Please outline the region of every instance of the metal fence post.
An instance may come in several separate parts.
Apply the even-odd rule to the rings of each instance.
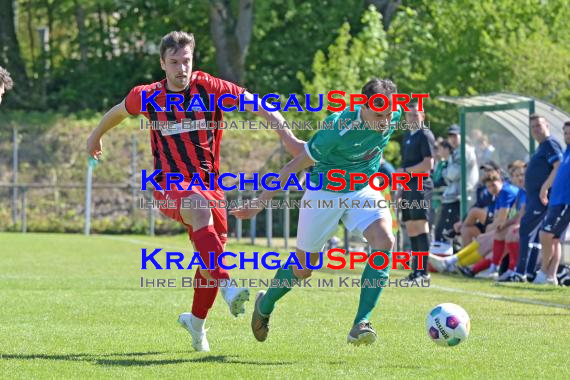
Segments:
[[[14,226],[17,222],[18,212],[17,208],[18,194],[17,181],[18,183],[18,135],[16,125],[13,128],[13,173],[12,178],[13,176],[12,201],[12,219]]]
[[[151,236],[155,236],[155,214],[153,205],[151,205],[148,210],[149,210],[149,235]],[[150,194],[148,198],[151,200],[153,199],[153,195],[152,191],[150,191],[146,194]]]
[[[21,223],[22,233],[26,233],[27,231],[27,218],[26,214],[27,192],[27,188],[23,186],[21,193]]]
[[[289,207],[284,207],[284,246],[285,250],[289,250],[289,246],[288,242],[290,234],[290,211]],[[289,204],[290,196],[289,190],[286,190],[284,195],[284,199],[286,204]]]
[[[256,232],[256,221],[257,217],[255,215],[250,221],[250,234],[251,244],[253,245],[255,244]]]
[[[242,220],[238,218],[237,217],[236,224],[236,238],[239,242],[242,237]],[[238,199],[238,206],[241,207],[243,199],[242,194],[242,192],[238,190],[237,201]]]
[[[132,204],[131,209],[132,217],[134,217],[137,206],[137,186],[136,182],[137,174],[136,172],[137,168],[137,146],[136,135],[133,133],[131,136],[131,173],[132,171],[131,180],[131,200]]]
[[[85,203],[85,212],[84,231],[84,235],[90,235],[90,229],[91,207],[92,187],[92,183],[93,165],[90,163],[88,163],[87,168],[86,190]]]
[[[273,216],[272,209],[271,207],[267,207],[266,212],[266,227],[267,243],[267,247],[271,247],[272,245],[272,226],[273,222],[272,217]]]

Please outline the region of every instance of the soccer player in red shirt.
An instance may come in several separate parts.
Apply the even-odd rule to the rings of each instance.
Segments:
[[[175,30],[163,37],[160,46],[160,64],[167,77],[159,82],[134,87],[124,100],[106,113],[87,141],[88,154],[97,160],[102,153],[101,137],[129,116],[142,114],[150,121],[163,121],[177,123],[184,119],[192,119],[198,123],[222,121],[223,113],[216,103],[214,112],[206,112],[190,106],[194,94],[198,94],[210,111],[209,94],[214,94],[215,100],[227,93],[238,97],[242,92],[248,102],[255,98],[243,88],[230,82],[219,79],[201,71],[192,71],[192,59],[195,43],[193,35]],[[220,147],[223,129],[191,129],[151,128],[150,139],[155,169],[160,169],[164,172],[174,172],[183,174],[182,188],[187,189],[193,174],[197,172],[208,187],[210,173],[219,174]],[[195,187],[190,190],[179,190],[174,183],[167,190],[165,176],[159,175],[155,179],[165,191],[154,190],[154,199],[175,199],[178,209],[161,209],[162,213],[186,226],[191,241],[205,263],[209,267],[209,251],[214,252],[216,259],[223,252],[227,237],[227,218],[226,209],[181,208],[182,199],[191,199],[193,205],[210,200],[224,200],[224,190],[205,191]],[[184,313],[179,316],[179,322],[192,335],[192,346],[198,351],[210,351],[204,327],[206,317],[218,293],[218,287],[195,287],[191,313]],[[244,304],[249,298],[249,290],[244,288],[222,287],[221,292],[234,317],[245,312]],[[295,155],[303,150],[303,142],[295,138],[289,129],[275,129],[284,143],[288,151]],[[221,280],[230,278],[228,272],[217,265],[213,270],[197,270],[194,278],[204,284],[210,279]],[[271,122],[284,123],[284,118],[277,112],[269,113],[260,106],[255,112],[253,104],[245,103],[245,110],[258,114]],[[175,106],[165,110],[166,93],[183,95],[184,102],[182,111]],[[155,110],[153,104],[148,104],[144,113],[141,106],[142,91],[146,91],[146,100],[155,92],[160,92],[153,100],[165,111]],[[237,105],[237,101],[228,100],[223,106]]]

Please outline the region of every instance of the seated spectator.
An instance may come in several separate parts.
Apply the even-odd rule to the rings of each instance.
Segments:
[[[493,206],[489,206],[489,212],[495,215],[493,222],[488,225],[486,232],[478,237],[455,255],[449,257],[443,258],[434,255],[430,255],[432,265],[439,272],[454,270],[457,265],[464,266],[468,266],[476,263],[480,261],[489,253],[493,250],[494,242],[496,236],[503,241],[503,251],[506,231],[505,226],[507,224],[509,211],[515,202],[519,189],[507,182],[495,171],[490,171],[483,180],[486,185],[489,192],[496,197],[496,201]],[[499,228],[499,232],[495,231]]]
[[[487,226],[493,222],[493,214],[495,198],[489,191],[483,180],[476,190],[476,203],[472,206],[463,222],[456,222],[454,226],[454,230],[461,233],[463,246],[469,244],[473,239],[486,231]],[[484,178],[491,173],[500,173],[500,169],[498,165],[492,161],[480,167],[484,174],[483,178]]]
[[[524,206],[526,202],[526,193],[524,189],[525,164],[521,161],[515,161],[509,165],[509,173],[514,185],[518,188],[518,193],[514,202],[508,213],[507,219],[504,225],[498,224],[494,236],[492,253],[492,257],[478,263],[473,267],[472,272],[479,278],[487,278],[504,280],[514,273],[518,259],[519,245],[518,233],[521,219],[524,212]],[[499,277],[498,269],[505,255],[509,255],[509,263],[508,270]]]

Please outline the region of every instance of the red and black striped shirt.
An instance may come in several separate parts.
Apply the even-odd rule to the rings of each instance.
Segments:
[[[209,94],[214,94],[214,99],[218,99],[222,94],[231,94],[237,97],[246,90],[230,82],[219,79],[200,71],[194,71],[191,75],[189,87],[184,91],[178,93],[184,96],[183,111],[179,111],[174,105],[170,110],[165,110],[166,93],[176,93],[166,89],[166,80],[146,85],[135,86],[128,94],[125,101],[127,111],[132,115],[142,114],[149,120],[155,122],[180,122],[184,119],[190,119],[199,123],[203,121],[209,121],[216,122],[210,126],[217,126],[219,122],[223,120],[223,112],[215,104],[214,112],[203,112],[199,110],[188,110],[194,94],[199,94],[207,110],[211,108],[209,102]],[[193,173],[199,173],[204,183],[209,183],[209,173],[213,172],[219,175],[220,148],[223,129],[184,129],[177,133],[172,133],[166,128],[162,129],[150,128],[151,147],[154,160],[154,168],[167,172],[181,173],[188,180],[192,178]],[[154,98],[156,104],[162,108],[165,112],[157,112],[152,105],[147,106],[147,112],[141,112],[141,91],[146,91],[147,98],[157,91],[161,92]],[[224,102],[224,106],[237,105],[238,99],[234,102],[228,98]]]

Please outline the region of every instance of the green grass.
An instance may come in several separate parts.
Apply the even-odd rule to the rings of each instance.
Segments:
[[[193,271],[140,271],[140,248],[164,247],[171,250],[187,247],[185,236],[152,238],[141,236],[91,236],[52,234],[0,234],[0,378],[147,378],[151,377],[178,378],[406,378],[570,378],[570,289],[514,284],[504,286],[452,276],[433,276],[432,289],[394,288],[385,290],[372,320],[380,337],[374,346],[353,348],[345,343],[358,302],[358,288],[294,289],[277,307],[272,319],[270,337],[264,344],[255,341],[250,331],[249,320],[252,303],[248,303],[247,316],[234,319],[221,299],[217,300],[208,320],[211,353],[197,353],[192,350],[189,335],[175,323],[178,313],[191,310],[192,289],[140,289],[140,277],[175,278],[179,284],[182,276],[193,276]],[[464,307],[472,318],[472,331],[469,340],[454,348],[438,347],[428,339],[424,327],[425,316],[432,307],[442,302],[454,302]],[[274,271],[231,271],[235,278],[269,278]],[[314,278],[334,278],[358,273],[323,271]],[[252,250],[251,246],[230,244],[232,250]],[[551,303],[559,306],[549,307],[524,303],[534,301]],[[503,296],[503,300],[489,299],[489,295]],[[395,272],[394,277],[403,277],[406,272]]]

